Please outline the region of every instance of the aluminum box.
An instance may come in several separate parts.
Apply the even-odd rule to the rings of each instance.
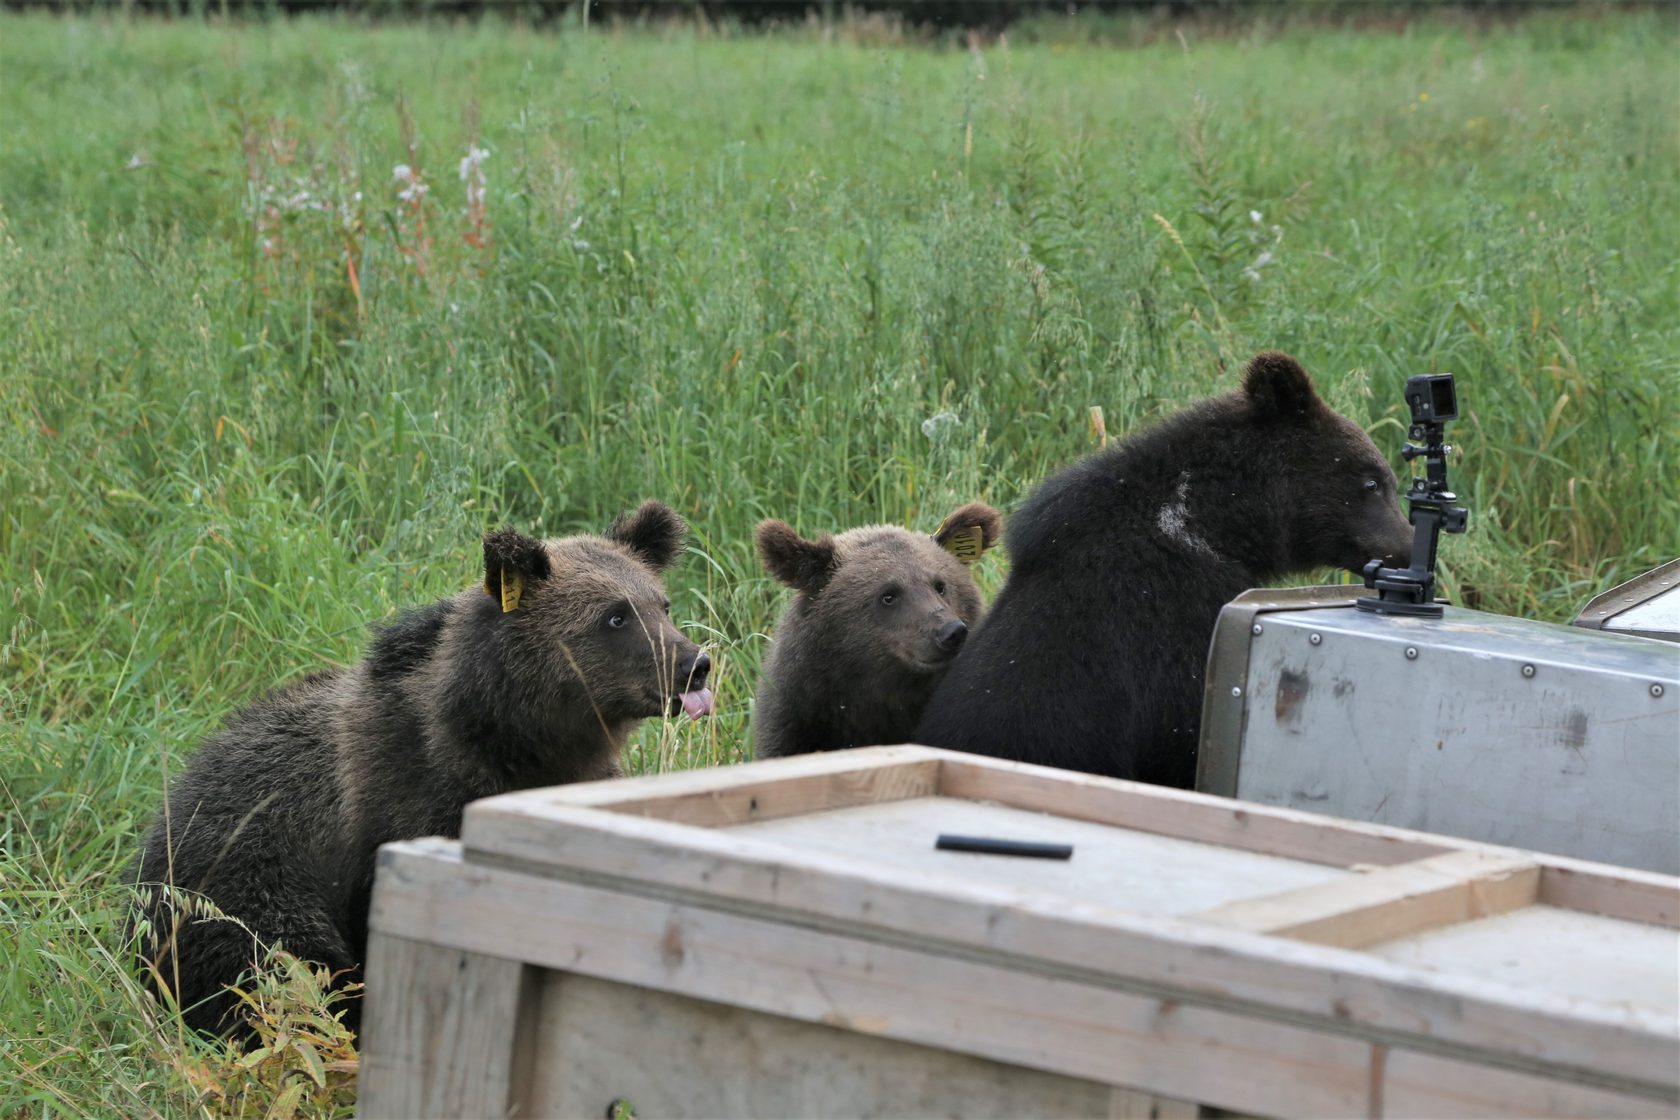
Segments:
[[[1575,626],[1680,643],[1680,560],[1676,558],[1596,597],[1587,604],[1573,622]]]
[[[1359,588],[1330,587],[1246,593],[1221,613],[1210,652],[1199,759],[1198,790],[1259,802],[1669,873],[1680,872],[1680,649],[1668,643],[1449,607],[1441,619],[1402,618],[1352,609]]]

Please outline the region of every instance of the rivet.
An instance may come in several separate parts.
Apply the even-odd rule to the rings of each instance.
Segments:
[[[1405,651],[1405,655],[1408,660],[1416,660],[1418,656],[1418,650],[1414,647],[1407,647]]]
[[[1240,698],[1242,695],[1242,691],[1241,687],[1233,687],[1231,691],[1232,698]]]
[[[1531,678],[1535,676],[1536,670],[1534,665],[1530,664],[1523,664],[1521,671],[1523,678]]]
[[[1259,635],[1263,633],[1263,626],[1257,623],[1252,626],[1252,633],[1255,635]]]
[[[1312,633],[1309,638],[1310,643],[1315,646],[1321,644],[1322,640],[1321,634],[1317,633]]]
[[[1649,689],[1650,695],[1654,698],[1661,698],[1664,694],[1664,687],[1660,684],[1652,684]]]

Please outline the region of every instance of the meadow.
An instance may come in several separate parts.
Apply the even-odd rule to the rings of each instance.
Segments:
[[[1680,552],[1680,88],[1674,13],[1593,11],[1479,23],[1446,15],[1363,28],[1261,23],[1102,39],[1081,23],[958,42],[908,43],[879,23],[763,34],[718,27],[528,28],[500,22],[374,26],[323,18],[257,24],[0,15],[0,1034],[0,1115],[339,1115],[352,1101],[350,1050],[323,1025],[307,972],[273,979],[274,1045],[251,1057],[188,1043],[136,991],[121,962],[122,872],[173,768],[231,710],[277,684],[357,657],[371,624],[478,579],[482,531],[505,523],[551,535],[596,529],[646,496],[670,501],[692,524],[691,552],[669,581],[677,623],[712,646],[720,713],[705,724],[649,724],[627,761],[638,772],[742,759],[758,667],[782,596],[759,568],[750,540],[757,519],[778,515],[809,534],[877,520],[925,528],[970,498],[1009,508],[1048,473],[1095,446],[1093,406],[1114,435],[1233,383],[1244,359],[1264,347],[1290,350],[1399,463],[1404,377],[1443,369],[1459,375],[1454,476],[1473,528],[1442,546],[1447,593],[1478,608],[1566,621],[1589,596]],[[1002,557],[983,561],[982,583],[1002,585]]]

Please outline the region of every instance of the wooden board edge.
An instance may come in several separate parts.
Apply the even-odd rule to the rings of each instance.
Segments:
[[[996,803],[1188,840],[1342,868],[1358,864],[1397,865],[1464,848],[1484,848],[1471,842],[1281,809],[1209,795],[968,755],[946,755],[940,772],[941,795]]]
[[[1680,930],[1680,879],[1662,874],[1552,856],[1539,856],[1541,866],[1538,901],[1546,905]]]
[[[546,807],[586,807],[704,827],[721,827],[811,812],[932,795],[937,790],[941,761],[924,747],[890,747],[832,752],[695,770],[521,791],[489,798],[468,805],[466,817],[486,810],[541,813]]]
[[[1227,903],[1188,917],[1216,925],[1348,949],[1359,948],[1528,906],[1536,900],[1540,875],[1539,865],[1531,859],[1473,850],[1465,850],[1372,870],[1362,875]]]
[[[1597,1070],[1616,1080],[1641,1084],[1667,1085],[1680,1061],[1680,1038],[1668,1018],[1648,1009],[1602,1006],[1465,976],[1448,976],[1349,951],[1152,916],[1130,915],[1131,928],[1089,927],[997,905],[977,912],[971,904],[949,907],[944,900],[867,894],[854,901],[875,925],[857,931],[803,923],[804,930],[939,953],[952,951],[925,934],[967,921],[998,935],[990,951],[972,942],[956,948],[963,958],[1100,986],[1122,983],[1174,1005],[1259,1008],[1293,1023],[1333,1023],[1338,1033],[1400,1045],[1507,1052],[1523,1061]],[[618,884],[609,890],[465,862],[458,843],[429,840],[384,845],[369,927],[399,934],[419,927],[440,941],[496,956],[512,952],[497,922],[446,932],[427,925],[439,914],[463,913],[470,895],[511,876],[524,885],[515,896],[521,899],[585,891],[604,899],[677,908],[693,905],[685,900],[623,894],[635,884]],[[787,908],[797,908],[807,869],[784,867],[770,877],[776,907],[717,909],[710,897],[697,909],[778,923],[796,940],[803,935],[787,925]],[[715,861],[702,856],[685,875],[716,873]],[[662,855],[666,863],[682,863],[681,850]]]

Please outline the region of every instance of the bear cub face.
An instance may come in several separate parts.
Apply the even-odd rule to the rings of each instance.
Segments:
[[[1385,456],[1361,427],[1324,404],[1306,371],[1287,354],[1268,352],[1257,355],[1246,369],[1242,388],[1234,395],[1251,429],[1269,436],[1265,443],[1250,437],[1241,442],[1264,449],[1253,462],[1273,483],[1260,499],[1272,504],[1280,523],[1275,529],[1276,551],[1245,559],[1269,577],[1319,566],[1340,567],[1358,575],[1367,561],[1377,557],[1386,564],[1405,563],[1410,554],[1414,532],[1398,501],[1398,481]]]
[[[1001,516],[989,506],[974,502],[954,512],[933,535],[918,534],[893,526],[869,526],[807,541],[781,520],[765,520],[756,531],[757,546],[768,572],[801,594],[792,608],[817,628],[845,633],[843,659],[919,674],[938,672],[954,658],[983,611],[980,593],[966,565],[948,546],[973,540],[971,561],[998,540]]]
[[[927,700],[981,618],[983,601],[967,566],[997,541],[1002,518],[992,507],[973,502],[953,512],[933,535],[926,535],[891,526],[871,526],[806,540],[782,520],[766,520],[756,530],[757,547],[768,572],[798,593],[782,617],[762,673],[753,722],[756,753],[762,757],[907,741]]]
[[[680,554],[686,532],[683,522],[665,505],[650,501],[614,522],[603,536],[577,536],[539,541],[505,529],[484,538],[486,609],[503,612],[513,639],[526,654],[519,664],[537,690],[588,704],[608,724],[685,712],[695,718],[712,713],[713,697],[706,685],[711,659],[673,624],[660,575]]]

